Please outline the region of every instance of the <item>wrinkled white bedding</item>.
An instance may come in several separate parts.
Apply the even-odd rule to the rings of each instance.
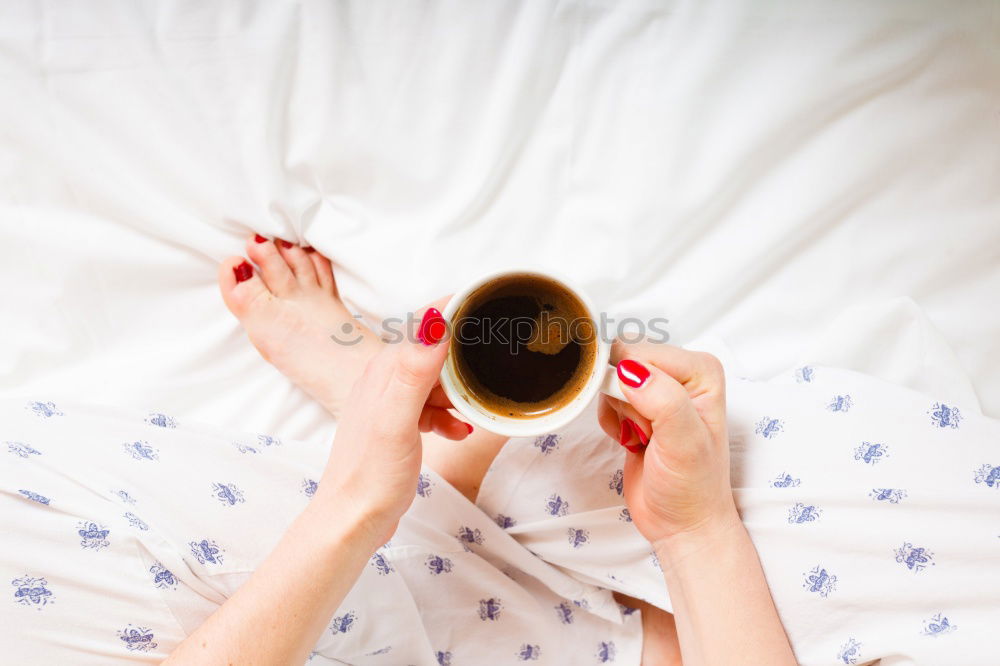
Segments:
[[[342,291],[357,308],[374,317],[394,315],[448,292],[487,269],[513,264],[555,269],[579,281],[612,316],[668,317],[673,341],[683,343],[706,333],[731,349],[730,371],[764,378],[803,359],[867,371],[997,417],[1000,411],[1000,46],[995,2],[910,1],[486,2],[146,2],[60,3],[8,0],[0,7],[0,285],[0,393],[154,408],[217,424],[302,438],[325,436],[328,420],[252,350],[216,294],[215,264],[240,251],[249,230],[311,244],[336,260]]]

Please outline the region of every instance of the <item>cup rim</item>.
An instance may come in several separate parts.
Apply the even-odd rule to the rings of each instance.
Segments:
[[[487,273],[470,282],[452,296],[442,313],[450,329],[453,319],[459,308],[474,291],[489,282],[504,276],[521,275],[535,276],[554,281],[578,298],[584,306],[593,323],[597,342],[597,352],[591,373],[585,385],[571,401],[554,412],[535,418],[512,418],[493,413],[469,399],[458,388],[458,379],[453,366],[453,350],[449,348],[448,355],[439,377],[442,388],[457,411],[474,425],[494,433],[512,437],[527,437],[540,435],[561,429],[582,413],[598,393],[610,353],[610,347],[602,337],[598,326],[597,311],[588,295],[560,274],[532,268],[513,267]]]

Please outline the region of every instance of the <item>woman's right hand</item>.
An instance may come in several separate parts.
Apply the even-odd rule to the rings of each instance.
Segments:
[[[663,344],[649,343],[626,344],[619,341],[613,347],[611,360],[617,364],[620,384],[628,403],[604,397],[599,412],[600,422],[606,433],[625,444],[639,444],[644,437],[649,446],[631,446],[624,468],[624,495],[633,521],[642,534],[657,548],[677,535],[732,525],[738,518],[730,486],[728,441],[725,407],[725,383],[721,363],[711,355]]]
[[[317,491],[316,503],[348,509],[369,528],[373,549],[387,540],[415,496],[422,455],[420,432],[432,430],[449,439],[458,440],[466,437],[471,430],[449,412],[450,403],[437,383],[448,349],[447,326],[439,311],[431,306],[424,314],[415,340],[406,339],[384,348],[371,360],[346,401],[326,468]]]

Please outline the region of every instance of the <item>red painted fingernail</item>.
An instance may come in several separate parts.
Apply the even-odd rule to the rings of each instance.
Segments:
[[[254,239],[256,243],[260,244],[266,242],[268,239],[264,237],[259,234],[255,234]]]
[[[445,321],[439,311],[435,308],[429,308],[423,317],[417,334],[419,341],[425,345],[429,346],[437,344],[445,335],[447,330]]]
[[[472,425],[468,423],[464,424],[466,425],[469,435],[470,434],[472,433],[474,429]]]
[[[279,240],[280,245],[284,248],[287,249],[292,247],[293,243],[290,242],[282,239],[283,240]]]
[[[637,453],[648,444],[648,438],[639,426],[632,420],[628,418],[623,418],[621,422],[621,430],[619,438],[619,443],[633,453]],[[633,434],[637,437],[638,441],[636,444],[630,444]]]
[[[620,429],[619,442],[621,446],[628,448],[628,443],[631,439],[633,434],[628,424],[630,419],[625,418],[620,423]]]
[[[304,248],[305,252],[310,253],[315,252],[315,248],[311,247],[306,247]]]
[[[234,273],[237,283],[239,283],[250,279],[253,275],[253,267],[246,261],[244,261],[233,268]]]
[[[637,436],[640,442],[643,447],[647,446],[649,442],[649,438],[639,426],[639,425],[630,419],[626,419]]]
[[[650,375],[650,373],[646,367],[639,363],[630,359],[623,359],[617,366],[617,373],[622,382],[633,388],[640,388]]]

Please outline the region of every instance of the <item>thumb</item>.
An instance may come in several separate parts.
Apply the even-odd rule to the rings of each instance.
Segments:
[[[402,428],[415,427],[430,393],[437,381],[448,351],[447,336],[447,325],[440,312],[432,307],[426,310],[418,327],[416,340],[405,339],[399,346],[391,363],[391,373],[385,388],[384,395],[388,409],[382,417],[390,421],[392,426]]]
[[[675,451],[681,451],[689,446],[694,450],[694,445],[706,431],[706,427],[693,405],[686,389],[671,376],[651,364],[647,365],[632,359],[623,359],[617,366],[619,381],[624,395],[635,410],[652,424],[654,440],[661,446],[666,446]]]

